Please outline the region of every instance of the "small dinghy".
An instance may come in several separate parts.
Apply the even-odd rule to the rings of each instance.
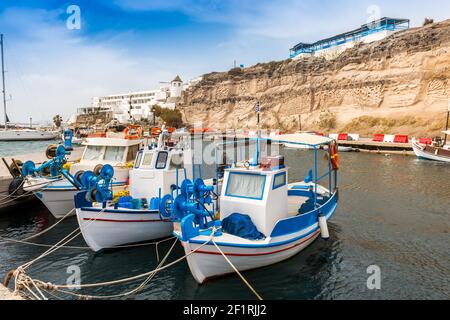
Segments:
[[[147,241],[167,237],[172,234],[173,228],[171,221],[161,218],[159,211],[159,205],[162,194],[175,192],[175,187],[180,179],[192,177],[192,166],[188,166],[192,158],[192,151],[185,142],[180,140],[176,145],[166,130],[160,134],[158,145],[140,150],[137,155],[134,167],[130,172],[130,196],[121,196],[113,202],[111,191],[104,189],[102,184],[94,183],[89,184],[89,180],[93,178],[93,174],[89,172],[84,173],[81,178],[88,191],[81,191],[75,197],[75,203],[77,219],[85,241],[94,252],[122,245]]]
[[[175,199],[168,195],[163,198],[160,207],[161,215],[174,221],[174,235],[180,239],[186,254],[189,267],[193,276],[198,283],[202,283],[211,278],[235,272],[233,268],[242,271],[263,267],[283,261],[297,254],[309,245],[320,235],[324,238],[329,238],[327,222],[333,215],[338,205],[337,173],[339,162],[336,143],[330,138],[306,134],[281,135],[270,141],[293,144],[311,147],[314,151],[314,169],[310,170],[305,181],[289,184],[288,179],[289,168],[285,167],[283,156],[259,159],[259,147],[252,163],[242,166],[238,164],[225,170],[220,196],[216,201],[215,210],[210,210],[202,204],[210,202],[212,188],[199,181],[183,181],[185,186],[180,194]],[[319,176],[317,165],[317,152],[322,145],[329,145],[328,171]],[[328,188],[318,184],[324,179],[328,179]]]

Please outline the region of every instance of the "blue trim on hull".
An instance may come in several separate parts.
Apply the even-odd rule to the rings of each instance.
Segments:
[[[274,243],[264,244],[245,244],[227,243],[219,242],[215,241],[217,245],[225,247],[246,248],[255,248],[259,249],[264,248],[269,248],[273,247],[280,246],[292,243],[309,236],[321,228],[317,226],[307,233],[297,237],[287,240]],[[337,203],[333,203],[333,205],[329,207],[329,212],[326,214],[327,220],[331,219],[335,212],[337,208]],[[331,198],[329,202],[320,208],[310,213],[306,214],[311,216],[319,211],[324,208],[327,204],[331,203],[332,198],[333,199],[337,200],[337,192],[335,195]],[[174,235],[182,241],[194,244],[204,244],[204,241],[194,240],[183,241],[178,234],[174,233]],[[314,224],[318,224],[318,219],[317,216],[314,223],[301,229],[297,229],[294,233],[298,232],[312,226]],[[275,237],[278,237],[287,235],[289,234],[284,234]],[[298,218],[303,216],[299,216],[293,218],[293,219]],[[292,219],[288,219],[287,222],[290,222]],[[210,243],[209,243],[206,245],[215,245]],[[274,236],[271,237],[274,238]]]

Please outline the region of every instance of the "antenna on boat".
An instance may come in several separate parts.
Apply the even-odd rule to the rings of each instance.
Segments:
[[[255,106],[255,110],[257,114],[257,134],[256,147],[255,156],[251,164],[251,165],[256,167],[257,166],[259,165],[259,156],[260,152],[259,148],[260,138],[260,103],[258,99]]]
[[[4,115],[5,127],[5,131],[7,130],[8,116],[7,118],[6,107],[6,98],[5,79],[4,60],[4,40],[3,42],[4,35],[2,34],[0,34],[0,39],[1,55],[2,75],[2,85],[3,85],[2,89],[3,95]]]

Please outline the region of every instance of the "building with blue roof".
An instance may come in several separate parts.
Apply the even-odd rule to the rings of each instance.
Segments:
[[[290,49],[290,58],[297,59],[313,56],[324,57],[330,59],[335,57],[347,49],[351,48],[358,43],[369,43],[381,40],[400,30],[409,29],[411,20],[385,17],[363,25],[360,28],[312,43],[299,43]]]

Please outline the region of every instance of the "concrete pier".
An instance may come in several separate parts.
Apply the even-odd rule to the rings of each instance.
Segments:
[[[24,298],[20,296],[15,294],[10,290],[1,284],[0,285],[0,300],[25,300]]]

